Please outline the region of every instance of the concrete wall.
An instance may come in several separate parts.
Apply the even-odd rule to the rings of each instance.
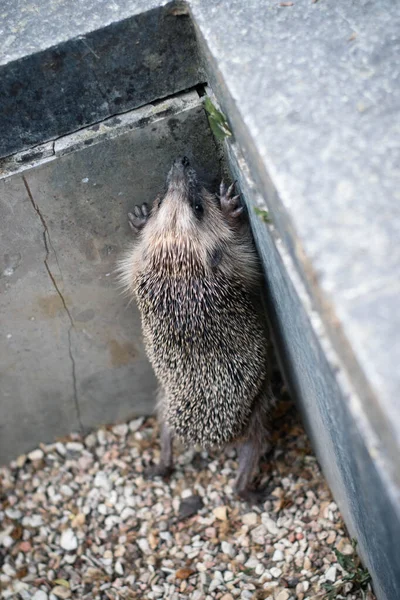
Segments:
[[[115,274],[116,260],[131,239],[126,213],[137,203],[151,201],[163,187],[166,175],[174,158],[184,153],[191,157],[204,181],[215,188],[219,175],[219,164],[213,139],[198,95],[194,92],[157,105],[138,110],[57,142],[54,155],[35,167],[17,171],[0,180],[0,303],[1,325],[0,363],[0,461],[6,461],[44,441],[51,441],[57,436],[126,418],[135,414],[149,414],[153,411],[155,380],[144,353],[137,309],[119,294]]]

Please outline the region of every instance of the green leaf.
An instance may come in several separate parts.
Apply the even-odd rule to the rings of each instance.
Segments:
[[[209,124],[212,131],[214,135],[218,140],[222,140],[226,137],[231,137],[232,133],[227,122],[226,118],[214,105],[209,97],[206,97],[204,103],[205,109],[208,115]]]
[[[334,552],[338,560],[339,565],[345,570],[345,571],[350,572],[354,571],[356,567],[353,559],[351,556],[347,556],[342,553],[336,548],[334,548]]]
[[[262,221],[266,223],[271,223],[272,221],[271,219],[268,211],[263,209],[259,209],[258,207],[254,207],[254,211],[257,216],[259,216]]]

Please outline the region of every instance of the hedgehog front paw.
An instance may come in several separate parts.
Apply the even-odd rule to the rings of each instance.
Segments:
[[[243,207],[240,203],[240,196],[238,195],[232,196],[236,182],[232,183],[227,189],[223,180],[220,185],[220,200],[221,210],[224,216],[229,220],[235,220],[241,215],[243,211]]]
[[[139,233],[143,228],[147,222],[149,215],[148,207],[146,203],[144,203],[140,206],[136,205],[133,210],[133,213],[128,213],[128,221],[131,228],[135,233]]]

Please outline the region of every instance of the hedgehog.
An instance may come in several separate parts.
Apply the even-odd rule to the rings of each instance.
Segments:
[[[118,264],[122,283],[130,296],[136,299],[141,318],[145,349],[159,383],[157,409],[161,434],[161,451],[159,464],[150,468],[149,475],[168,476],[173,468],[173,440],[175,436],[187,447],[199,446],[205,449],[234,446],[238,448],[238,471],[235,488],[240,497],[249,500],[258,500],[260,490],[255,488],[253,482],[260,458],[270,447],[269,411],[273,404],[268,365],[269,336],[262,304],[263,278],[250,227],[238,194],[234,195],[234,183],[227,188],[222,181],[218,195],[210,193],[200,184],[187,156],[174,161],[167,177],[166,192],[157,196],[149,210],[147,203],[136,207],[128,215],[129,223],[135,234],[135,242]]]

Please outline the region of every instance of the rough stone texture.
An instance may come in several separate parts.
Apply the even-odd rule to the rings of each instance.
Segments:
[[[35,3],[34,8],[29,2],[24,6],[10,5],[2,17],[7,26],[6,42],[0,60],[0,157],[60,136],[99,121],[116,113],[120,113],[194,86],[204,78],[198,67],[197,48],[191,22],[187,15],[171,12],[170,7],[149,10],[153,3],[139,3],[142,13],[138,10],[129,18],[120,20],[127,10],[113,14],[112,8],[107,11],[108,19],[98,18],[106,3],[67,3],[57,1],[53,3]],[[75,15],[71,22],[68,16]]]
[[[75,430],[126,418],[133,414],[148,414],[152,412],[155,381],[143,349],[138,311],[125,298],[118,296],[115,274],[116,260],[131,237],[126,216],[135,203],[152,200],[162,188],[173,158],[183,153],[188,154],[199,168],[201,177],[213,187],[217,185],[219,164],[216,155],[216,148],[197,94],[192,93],[167,103],[169,117],[152,119],[140,108],[136,118],[130,117],[137,127],[118,136],[105,139],[100,130],[100,143],[91,137],[91,145],[1,181],[1,223],[6,227],[0,238],[1,308],[3,327],[0,361],[3,416],[0,440],[0,456],[3,461],[29,449],[35,444]],[[46,250],[43,237],[46,228],[47,262],[54,284],[45,269]],[[148,116],[143,127],[143,113]]]

